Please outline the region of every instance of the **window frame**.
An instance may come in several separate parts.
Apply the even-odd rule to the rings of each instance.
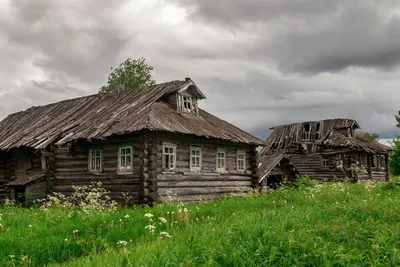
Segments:
[[[216,171],[219,172],[225,172],[226,170],[226,149],[222,148],[217,148],[216,155]],[[224,155],[223,159],[224,161],[224,165],[223,163],[224,167],[223,168],[219,168],[218,165],[218,160],[220,159],[218,154],[220,153],[223,153]]]
[[[169,143],[165,142],[165,144],[163,141],[162,146],[162,166],[163,170],[165,170],[172,171],[176,169],[176,163],[177,149],[177,145],[173,143]],[[165,155],[166,155],[165,148],[173,148],[172,159],[173,157],[173,167],[171,168],[166,166]],[[169,155],[171,155],[169,151],[168,154]]]
[[[190,152],[189,163],[190,171],[193,172],[201,172],[202,168],[202,147],[196,146],[190,146]],[[192,157],[197,158],[198,156],[199,160],[199,165],[198,167],[194,166],[192,166]],[[194,155],[193,156],[192,151],[199,151],[199,155]]]
[[[236,170],[240,172],[245,172],[246,170],[246,152],[243,150],[237,150],[236,159]],[[243,169],[240,169],[239,166],[239,161],[243,161]],[[243,155],[243,159],[239,159],[239,155]]]
[[[88,155],[88,171],[91,173],[101,173],[103,170],[103,153],[102,149],[98,148],[89,148]],[[94,158],[100,158],[100,160],[99,169],[92,169],[92,158],[93,160],[92,152],[97,152],[97,151],[101,153],[99,154],[101,155],[97,156],[97,153]]]
[[[327,156],[321,156],[321,164],[322,168],[330,168],[331,164],[330,166],[331,159]]]
[[[133,146],[131,145],[120,145],[118,149],[118,173],[122,173],[124,174],[133,172]],[[126,162],[126,157],[129,156],[130,156],[130,166],[121,167],[121,161],[122,157],[125,157],[125,164]],[[129,148],[131,153],[122,155],[121,150],[124,149],[128,149]],[[126,168],[129,167],[131,168]]]
[[[179,93],[178,96],[178,100],[179,110],[181,110],[187,112],[191,112],[197,114],[198,114],[198,111],[197,98],[191,95],[187,94]],[[185,97],[186,99],[188,101],[185,101]],[[185,106],[186,103],[186,108]],[[190,104],[190,109],[189,107]]]

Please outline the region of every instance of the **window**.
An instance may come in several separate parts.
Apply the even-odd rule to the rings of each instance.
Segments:
[[[304,124],[304,130],[303,139],[308,140],[310,139],[311,128],[309,123],[305,123],[307,124]]]
[[[342,154],[338,154],[340,155],[336,155],[335,161],[336,165],[336,168],[343,168],[343,158]]]
[[[191,147],[190,152],[190,170],[193,171],[201,171],[202,152],[202,149],[199,147]]]
[[[186,111],[187,112],[191,112],[198,113],[197,103],[197,99],[195,97],[184,95],[179,95],[179,98],[178,98],[180,110]]]
[[[321,135],[320,136],[321,128],[321,123],[319,122],[317,122],[316,125],[315,140],[319,140]]]
[[[323,156],[321,159],[321,163],[322,167],[327,168],[331,167],[330,166],[330,162],[329,157]]]
[[[217,155],[216,170],[219,171],[225,171],[226,167],[226,153],[224,149],[219,149],[218,147],[217,151]]]
[[[245,171],[246,168],[245,163],[245,152],[243,151],[238,151],[237,154],[237,170],[240,171]]]
[[[92,172],[101,172],[102,170],[102,150],[98,149],[90,149],[89,152],[89,171]]]
[[[163,146],[163,168],[166,169],[172,170],[175,169],[176,163],[176,145],[172,144],[164,143]]]
[[[119,148],[119,171],[122,172],[131,172],[132,170],[132,147],[130,146],[124,146]]]

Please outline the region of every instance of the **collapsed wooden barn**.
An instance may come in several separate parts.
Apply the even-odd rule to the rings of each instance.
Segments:
[[[348,177],[354,181],[370,180],[381,181],[389,180],[388,155],[391,148],[365,136],[361,136],[356,132],[360,127],[356,121],[351,119],[328,119],[319,121],[312,121],[278,126],[271,128],[272,132],[266,141],[265,147],[260,151],[259,164],[259,182],[262,187],[271,186],[293,179],[297,175],[306,175],[313,179],[324,181],[340,180]]]
[[[234,192],[247,192],[257,185],[257,146],[265,144],[261,140],[199,108],[198,101],[206,97],[191,79],[187,78],[183,81],[174,81],[132,90],[117,89],[110,93],[92,95],[32,108],[10,115],[0,122],[0,199],[9,198],[23,202],[54,192],[71,194],[73,185],[87,185],[93,182],[101,182],[115,200],[123,202],[125,193],[132,197],[131,204],[148,203],[165,200],[171,193],[183,202],[190,202],[211,199],[225,193]]]

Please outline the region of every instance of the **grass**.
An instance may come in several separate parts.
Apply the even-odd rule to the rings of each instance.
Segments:
[[[280,189],[266,196],[250,195],[245,198],[235,198],[227,197],[217,202],[185,206],[189,212],[184,212],[184,207],[171,205],[159,206],[151,209],[135,208],[93,213],[87,213],[71,209],[30,210],[19,208],[1,207],[0,250],[0,266],[38,266],[204,266],[312,266],[396,266],[400,264],[398,252],[400,248],[400,191],[396,185],[386,183],[346,184],[334,184],[298,186],[291,189]],[[172,238],[159,236],[160,231],[168,232]],[[144,227],[151,224],[156,227],[154,233]],[[154,214],[153,223],[144,215],[148,213]],[[165,217],[169,222],[163,223],[158,217]],[[74,229],[79,231],[73,234]]]

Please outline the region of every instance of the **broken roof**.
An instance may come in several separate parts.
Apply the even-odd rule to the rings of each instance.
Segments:
[[[309,121],[294,123],[282,125],[278,125],[270,128],[271,130],[274,129],[281,127],[289,128],[294,127],[308,123],[315,122],[322,122],[327,128],[338,129],[353,127],[353,126],[357,129],[361,128],[360,127],[356,120],[352,119],[344,118],[336,118],[332,119],[329,119],[313,121]]]
[[[367,137],[363,136],[348,137],[344,135],[337,131],[332,130],[326,134],[323,139],[318,142],[327,147],[347,147],[352,148],[356,150],[363,150],[369,153],[386,153],[393,150],[393,148],[380,143]]]
[[[43,106],[32,107],[24,111],[12,114],[0,122],[0,149],[4,150],[24,146],[38,149],[43,148],[54,142],[59,145],[78,139],[104,139],[112,135],[119,135],[131,133],[143,130],[161,131],[200,136],[256,145],[264,145],[263,141],[228,123],[200,109],[198,115],[179,112],[168,104],[158,100],[165,95],[185,90],[191,86],[196,89],[201,99],[205,97],[190,78],[183,81],[178,80],[140,88],[136,90],[127,90],[105,94],[101,93],[63,101]]]

